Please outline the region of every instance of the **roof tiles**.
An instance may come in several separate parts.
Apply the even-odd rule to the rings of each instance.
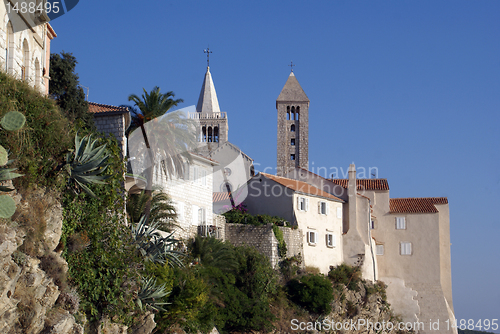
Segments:
[[[389,186],[387,180],[388,179],[358,179],[356,180],[357,186],[357,190],[389,190]],[[348,187],[349,180],[347,179],[330,179],[332,182],[346,188]]]
[[[128,108],[102,104],[95,103],[93,102],[89,102],[89,112],[94,114],[98,114],[113,113],[120,112],[125,113],[129,111]]]
[[[435,213],[439,212],[435,205],[440,204],[448,204],[448,201],[446,197],[431,197],[429,198],[391,198],[389,204],[391,213]]]
[[[260,173],[270,179],[294,191],[306,194],[315,196],[319,196],[331,199],[340,202],[344,202],[343,200],[324,191],[307,183],[300,181],[282,177],[277,176],[265,173]]]

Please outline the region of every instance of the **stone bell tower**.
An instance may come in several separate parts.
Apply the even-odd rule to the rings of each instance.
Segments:
[[[289,171],[297,166],[308,170],[308,110],[310,101],[303,90],[294,74],[292,69],[287,81],[276,101],[277,115],[278,119],[277,124],[277,176],[284,176]]]

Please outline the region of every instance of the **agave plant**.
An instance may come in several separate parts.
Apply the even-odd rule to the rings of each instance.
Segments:
[[[91,134],[80,138],[76,133],[75,140],[75,149],[66,155],[66,164],[64,167],[70,178],[72,180],[86,192],[96,199],[96,195],[88,188],[87,184],[105,184],[104,180],[110,177],[109,175],[100,175],[105,171],[108,166],[107,160],[109,157],[105,150],[107,145],[96,146],[97,139],[92,140]]]
[[[24,126],[26,119],[24,115],[17,111],[10,111],[1,119],[0,123],[3,129],[10,131],[16,131],[20,129]],[[8,159],[9,152],[4,147],[0,145],[0,182],[10,180],[21,176],[23,175],[13,172],[17,168],[7,168],[5,167],[14,161]],[[16,209],[15,201],[8,195],[0,195],[0,218],[10,218],[15,213]],[[4,186],[0,186],[0,191],[7,192],[15,190]]]
[[[156,278],[152,277],[147,278],[141,278],[141,289],[138,294],[138,297],[136,301],[141,310],[146,306],[156,311],[166,311],[162,306],[170,303],[163,302],[159,302],[160,299],[170,294],[171,291],[166,291],[166,287],[165,284],[157,286]]]
[[[181,256],[185,256],[185,254],[175,250],[175,247],[179,241],[173,238],[173,232],[166,237],[162,237],[158,229],[157,229],[159,222],[148,225],[148,220],[146,216],[142,216],[138,224],[132,224],[132,235],[135,243],[141,253],[147,260],[158,263],[167,263],[171,266],[183,267],[183,264],[180,258]]]

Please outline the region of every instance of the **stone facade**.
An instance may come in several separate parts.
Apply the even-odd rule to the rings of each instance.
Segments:
[[[131,123],[131,117],[128,108],[95,103],[89,101],[89,112],[94,115],[94,121],[97,131],[107,134],[114,135],[120,146],[123,157],[127,156],[127,139],[125,133]]]
[[[176,229],[176,237],[181,238],[192,238],[196,233],[209,234],[216,231],[219,236],[223,234],[223,222],[221,218],[213,214],[212,205],[212,199],[213,169],[218,163],[193,153],[193,159],[192,163],[185,166],[185,172],[182,178],[174,177],[170,178],[166,178],[164,174],[158,170],[154,175],[154,184],[160,187],[171,196],[178,213],[178,226]]]
[[[259,226],[240,224],[226,224],[226,240],[237,246],[250,246],[255,248],[268,257],[273,268],[276,268],[280,260],[278,249],[278,242],[274,234],[272,224],[268,224],[263,226]],[[302,255],[302,231],[297,229],[294,230],[287,227],[279,227],[283,234],[285,242],[287,246],[287,258],[296,255]]]
[[[48,94],[49,84],[50,44],[51,40],[57,36],[48,22],[49,18],[45,14],[29,13],[24,14],[13,12],[9,13],[5,4],[13,5],[11,1],[4,1],[0,6],[0,69],[19,79],[25,81],[43,94]]]
[[[309,100],[297,80],[292,71],[276,102],[277,114],[278,119],[277,124],[277,176],[283,176],[296,167],[308,168],[308,116]]]

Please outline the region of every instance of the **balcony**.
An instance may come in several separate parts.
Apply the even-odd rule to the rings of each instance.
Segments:
[[[188,114],[188,118],[191,119],[226,119],[227,117],[226,112],[217,112],[209,113],[193,112],[189,112]]]

